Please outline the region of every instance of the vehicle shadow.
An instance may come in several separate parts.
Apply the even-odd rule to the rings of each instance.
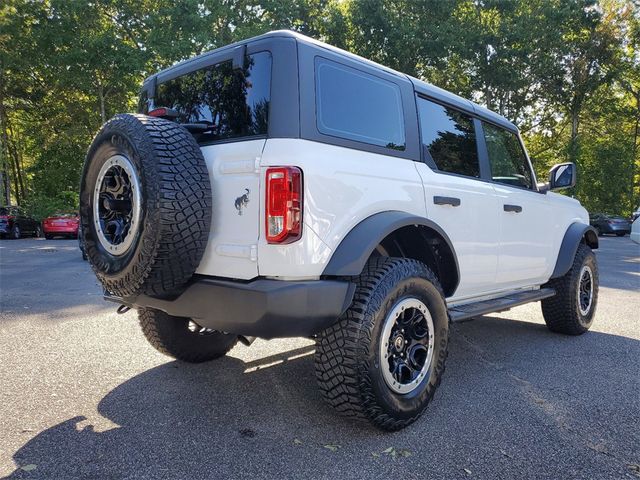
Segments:
[[[313,380],[313,347],[308,346],[247,363],[230,356],[208,364],[192,365],[172,361],[139,374],[111,390],[96,407],[99,415],[116,424],[101,431],[93,427],[95,413],[85,411],[36,435],[12,455],[17,466],[38,465],[32,472],[18,468],[7,478],[226,478],[279,477],[283,471],[293,472],[294,478],[313,477],[316,459],[331,454],[322,445],[335,443],[370,456],[370,448],[387,448],[392,442],[429,434],[430,441],[423,448],[461,456],[468,445],[463,431],[485,431],[489,437],[525,428],[518,410],[531,410],[548,419],[549,429],[562,428],[564,410],[586,409],[591,422],[613,421],[616,435],[625,434],[624,423],[631,429],[637,424],[627,403],[638,396],[638,382],[629,381],[629,372],[615,367],[623,359],[640,358],[640,341],[593,331],[579,338],[550,334],[543,325],[486,316],[478,320],[452,326],[451,345],[446,377],[425,417],[412,427],[395,434],[383,434],[363,423],[345,421],[324,405]],[[506,397],[512,397],[516,414],[500,412]],[[358,462],[357,458],[333,457],[327,461]],[[477,417],[470,414],[470,405],[480,413]],[[589,437],[589,430],[581,427],[581,435]],[[472,442],[484,441],[474,432]]]

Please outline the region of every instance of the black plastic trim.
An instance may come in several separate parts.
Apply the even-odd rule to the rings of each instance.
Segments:
[[[334,252],[323,272],[323,276],[352,276],[360,274],[370,256],[378,244],[391,233],[403,227],[414,225],[425,226],[434,230],[444,239],[453,255],[458,279],[459,279],[459,270],[457,258],[452,243],[447,235],[441,227],[431,220],[399,211],[388,211],[375,214],[358,223],[344,238]],[[451,293],[456,290],[457,284]]]
[[[519,292],[513,292],[502,297],[449,308],[449,314],[452,322],[459,322],[490,313],[506,311],[514,307],[528,303],[542,300],[555,295],[556,291],[552,288],[542,288],[538,290]]]
[[[341,280],[287,281],[260,278],[249,282],[230,281],[206,277],[197,277],[180,296],[172,300],[167,300],[141,295],[133,299],[126,299],[105,295],[105,299],[131,307],[157,309],[174,316],[190,318],[203,327],[240,335],[268,338],[312,336],[331,325],[350,306],[355,290],[355,284]]]
[[[567,230],[562,241],[555,267],[551,277],[552,279],[561,277],[567,273],[571,267],[580,242],[586,237],[587,243],[592,249],[598,249],[598,239],[596,230],[589,225],[582,223],[574,222]]]

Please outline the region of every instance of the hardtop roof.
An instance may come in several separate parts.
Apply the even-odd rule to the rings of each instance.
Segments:
[[[186,70],[191,63],[200,65],[206,62],[206,58],[210,56],[216,56],[225,51],[257,41],[271,38],[284,37],[291,38],[316,48],[325,49],[354,61],[382,70],[387,73],[407,79],[412,83],[416,92],[434,100],[475,115],[495,124],[514,131],[518,130],[516,126],[503,116],[469,100],[438,87],[360,56],[294,31],[288,30],[276,30],[267,33],[221,47],[177,63],[147,78],[143,84],[146,85],[160,74],[165,75],[175,70]]]

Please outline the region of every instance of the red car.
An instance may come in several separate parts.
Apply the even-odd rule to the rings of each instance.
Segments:
[[[43,220],[42,224],[44,233],[46,239],[50,239],[56,236],[65,236],[75,238],[78,236],[79,220],[77,214],[56,214]]]

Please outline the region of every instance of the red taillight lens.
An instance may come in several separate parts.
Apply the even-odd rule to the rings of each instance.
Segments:
[[[160,107],[152,110],[148,112],[149,117],[150,116],[159,117],[163,117],[167,115],[168,111],[168,109],[164,107]]]
[[[302,178],[302,171],[296,167],[273,167],[267,169],[266,176],[266,237],[268,243],[284,244],[293,242],[301,237],[302,231],[302,205],[303,201]]]

